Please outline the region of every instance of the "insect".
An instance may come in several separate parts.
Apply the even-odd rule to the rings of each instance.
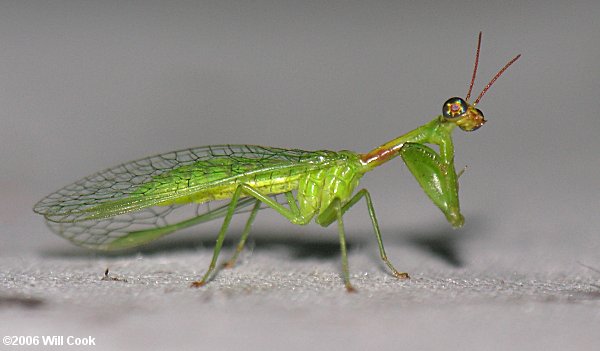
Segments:
[[[88,176],[49,195],[34,206],[34,211],[44,216],[51,230],[80,246],[104,250],[122,249],[137,246],[184,228],[219,218],[224,218],[218,235],[209,267],[201,279],[192,283],[193,288],[203,286],[212,278],[227,231],[234,214],[250,212],[234,254],[224,266],[233,266],[244,247],[252,224],[259,210],[265,208],[273,209],[294,224],[305,225],[312,220],[324,227],[337,223],[341,254],[343,280],[348,291],[355,291],[350,281],[343,216],[345,212],[361,200],[365,200],[381,258],[396,278],[407,279],[409,275],[396,269],[387,258],[370,194],[366,189],[355,191],[363,175],[399,155],[430,199],[443,213],[453,227],[461,227],[465,221],[459,207],[458,186],[459,175],[455,172],[452,133],[456,126],[465,131],[474,131],[485,123],[484,115],[476,106],[495,81],[520,55],[513,58],[493,77],[473,102],[469,102],[477,71],[481,41],[479,33],[474,69],[466,98],[453,97],[444,103],[442,113],[431,121],[364,154],[348,151],[309,151],[250,145],[227,145],[207,146],[175,151],[122,164]],[[438,152],[425,144],[438,145]]]

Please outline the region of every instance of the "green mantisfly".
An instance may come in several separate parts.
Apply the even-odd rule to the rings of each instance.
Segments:
[[[452,132],[456,126],[465,131],[474,131],[485,123],[484,115],[476,106],[495,81],[520,55],[509,61],[490,81],[473,102],[469,102],[477,71],[481,41],[480,32],[472,77],[466,98],[453,97],[443,104],[442,113],[431,121],[364,154],[348,151],[309,151],[250,145],[222,145],[198,147],[166,153],[122,164],[91,175],[48,195],[34,206],[34,211],[44,216],[51,230],[78,245],[94,249],[109,250],[134,247],[187,227],[219,218],[224,219],[217,237],[211,262],[202,278],[192,283],[192,287],[201,287],[212,278],[227,231],[234,213],[250,212],[234,254],[224,265],[230,267],[234,265],[246,242],[252,224],[259,209],[271,208],[294,224],[306,226],[313,218],[324,228],[336,221],[340,243],[343,280],[348,291],[354,291],[349,274],[343,214],[361,199],[365,199],[381,258],[396,278],[407,279],[409,275],[395,269],[387,257],[370,195],[366,189],[355,191],[363,175],[397,156],[401,157],[424,191],[453,227],[461,227],[465,221],[459,207],[458,186],[459,175],[455,172]],[[437,145],[439,152],[424,144]]]

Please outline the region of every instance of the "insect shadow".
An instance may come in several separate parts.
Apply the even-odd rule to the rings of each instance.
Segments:
[[[10,307],[18,307],[28,309],[33,309],[38,308],[44,305],[44,300],[35,297],[14,295],[14,296],[9,295],[7,296],[0,296],[0,309]]]
[[[322,259],[337,258],[340,253],[340,244],[335,235],[329,236],[318,230],[310,231],[288,231],[259,230],[252,233],[248,240],[252,251],[273,251],[273,249],[283,248],[287,249],[293,259],[307,259],[311,258]],[[207,236],[192,230],[186,230],[173,237],[161,239],[157,241],[134,248],[115,251],[97,251],[73,246],[56,249],[49,249],[42,252],[43,256],[52,257],[126,257],[140,254],[145,255],[163,254],[171,252],[181,252],[200,249],[213,250],[216,239],[212,236]],[[234,251],[238,242],[241,231],[232,231],[223,244],[223,249]],[[347,244],[347,248],[351,249],[358,246],[362,247],[370,243],[370,237],[354,238]]]
[[[458,231],[441,227],[429,227],[429,229],[411,230],[400,229],[389,231],[384,235],[385,245],[402,246],[408,246],[433,256],[453,267],[461,267],[465,266],[465,260],[461,252],[461,245],[465,242],[481,235],[484,231],[480,224],[486,220],[472,215],[468,225]],[[339,242],[336,235],[327,235],[321,230],[311,230],[307,227],[300,230],[257,230],[252,233],[249,239],[253,251],[272,251],[276,249],[283,248],[287,250],[292,258],[300,260],[305,259],[334,259],[340,255]],[[140,254],[147,255],[164,254],[170,252],[181,252],[203,248],[207,250],[212,250],[215,242],[215,237],[193,230],[186,230],[172,237],[162,239],[137,248],[118,251],[95,251],[71,246],[59,249],[45,250],[42,254],[49,257],[126,257]],[[353,234],[348,239],[347,246],[348,250],[359,249],[372,251],[373,258],[379,262],[376,247],[376,243],[371,233]],[[231,251],[235,250],[240,233],[236,230],[224,241],[223,248]]]
[[[464,266],[464,259],[460,253],[459,246],[460,242],[465,240],[465,233],[461,233],[459,237],[453,233],[451,229],[441,229],[436,231],[430,231],[426,232],[420,231],[419,233],[413,232],[410,236],[405,239],[407,243],[438,258],[451,266],[458,268]]]

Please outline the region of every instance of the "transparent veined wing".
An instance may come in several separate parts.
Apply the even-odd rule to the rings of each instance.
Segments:
[[[326,161],[326,151],[313,152],[248,145],[220,145],[200,147],[171,152],[125,163],[88,176],[47,196],[34,206],[34,212],[44,215],[51,230],[79,245],[99,249],[108,249],[135,246],[172,232],[178,222],[189,223],[194,218],[199,223],[224,216],[227,204],[219,206],[202,201],[194,201],[191,196],[203,190],[255,173],[269,174],[270,170],[280,175],[292,174],[295,169],[302,172],[312,168],[322,167]],[[235,213],[247,211],[255,199],[242,198],[236,206]],[[285,197],[274,194],[275,200],[283,204],[287,203]],[[125,246],[123,239],[134,239],[128,241]]]

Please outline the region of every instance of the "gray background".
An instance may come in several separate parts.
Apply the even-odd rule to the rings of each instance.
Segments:
[[[164,1],[4,1],[0,3],[0,310],[0,329],[3,335],[96,336],[96,349],[194,348],[207,349],[346,349],[594,349],[600,345],[600,287],[599,180],[600,2],[580,1],[345,2],[341,1]],[[235,270],[222,271],[206,289],[194,290],[186,286],[208,266],[217,223],[198,227],[136,252],[108,256],[84,251],[53,235],[30,207],[43,196],[90,173],[132,159],[181,148],[219,143],[247,143],[299,148],[366,151],[435,117],[448,97],[466,94],[479,30],[484,32],[477,92],[506,61],[521,52],[524,56],[501,78],[479,105],[490,122],[475,133],[455,132],[457,169],[469,165],[461,180],[461,204],[467,223],[461,230],[452,230],[398,159],[366,176],[361,184],[372,192],[389,256],[396,266],[413,274],[409,282],[397,282],[380,264],[364,203],[349,212],[346,221],[350,243],[350,270],[359,294],[347,295],[342,287],[335,228],[295,227],[268,210],[260,213],[247,250]],[[100,281],[106,267],[118,281]],[[230,235],[235,240],[242,218]]]

